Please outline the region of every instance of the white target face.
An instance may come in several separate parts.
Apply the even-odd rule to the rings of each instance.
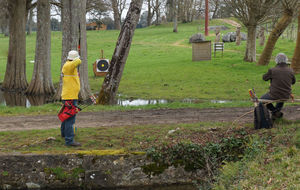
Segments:
[[[109,66],[109,60],[107,59],[100,59],[96,61],[96,66],[97,72],[108,72]]]

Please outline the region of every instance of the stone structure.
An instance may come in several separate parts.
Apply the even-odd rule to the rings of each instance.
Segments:
[[[146,159],[145,155],[135,155],[131,154],[123,155],[114,155],[102,156],[75,154],[67,154],[63,155],[0,155],[0,189],[96,189],[119,188],[119,187],[126,188],[155,185],[186,184],[191,184],[196,179],[200,179],[205,175],[200,171],[192,173],[184,171],[181,167],[176,168],[172,167],[167,169],[161,174],[157,176],[148,176],[143,171],[143,165],[152,163]]]
[[[227,42],[235,42],[236,40],[236,32],[230,32],[228,33],[224,35],[223,34],[222,40],[224,43]],[[241,40],[243,41],[247,40],[247,35],[245,33],[241,33]]]
[[[199,33],[195,34],[194,35],[190,37],[189,42],[190,43],[196,43],[205,41],[205,36],[203,34]]]

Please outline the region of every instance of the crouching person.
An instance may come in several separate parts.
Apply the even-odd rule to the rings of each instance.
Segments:
[[[77,68],[81,63],[80,57],[77,51],[73,50],[68,53],[67,62],[63,65],[62,70],[63,85],[62,88],[61,98],[65,106],[70,106],[76,109],[77,108],[78,100],[78,96],[80,89],[80,82],[78,73]],[[61,123],[61,136],[65,138],[65,144],[68,146],[81,146],[81,144],[77,142],[74,141],[74,127],[76,116],[76,112],[77,114],[78,110],[75,110],[75,114],[72,114],[72,116],[65,120]]]
[[[292,92],[291,87],[295,82],[296,81],[293,70],[289,67],[287,63],[288,59],[286,55],[282,53],[280,53],[275,57],[276,66],[270,69],[269,69],[267,73],[263,75],[263,80],[267,81],[270,80],[270,88],[268,93],[264,94],[261,98],[262,99],[273,100],[278,100],[275,107],[272,103],[266,104],[267,108],[271,111],[272,115],[272,119],[273,121],[283,116],[282,109],[284,104],[284,100],[288,100],[291,96],[293,99],[291,92]]]

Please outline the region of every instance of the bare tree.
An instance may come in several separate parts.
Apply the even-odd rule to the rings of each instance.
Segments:
[[[8,0],[0,0],[0,25],[2,33],[6,36],[10,35],[9,34],[9,17],[8,4]]]
[[[126,7],[126,0],[110,0],[112,9],[113,11],[114,21],[115,29],[120,30],[121,26],[121,17],[123,12]]]
[[[261,26],[259,32],[259,37],[260,43],[259,41],[260,46],[264,46],[265,42],[265,27]]]
[[[177,5],[178,6],[177,4],[178,0],[173,0],[172,3],[171,8],[172,6],[173,16],[173,32],[177,33],[178,31],[178,9]]]
[[[298,24],[297,35],[296,48],[295,48],[293,57],[291,66],[293,69],[295,73],[300,73],[300,2],[298,5],[299,9],[298,7]]]
[[[209,3],[210,3],[210,7],[212,11],[213,15],[212,13],[212,18],[217,18],[217,15],[221,5],[221,0],[210,0]]]
[[[239,46],[241,42],[241,30],[240,32],[241,28],[240,26],[237,26],[236,31],[236,45]]]
[[[201,14],[203,13],[203,0],[165,0],[167,1],[163,1],[161,8],[164,8],[167,21],[172,22],[174,21],[175,12],[174,7],[176,8],[177,21],[186,22],[191,22],[195,19],[199,19]]]
[[[114,20],[114,26],[116,30],[120,30],[121,26],[121,16],[119,12],[118,5],[118,1],[116,0],[110,0],[111,2],[113,12]]]
[[[150,26],[151,24],[154,13],[154,9],[153,11],[151,4],[151,0],[147,0],[147,7],[148,11],[147,18],[147,26]]]
[[[298,0],[281,0],[283,11],[282,17],[280,19],[277,23],[269,36],[267,43],[265,47],[259,60],[258,65],[265,65],[269,64],[274,48],[278,39],[291,22],[292,22],[293,16],[297,10],[297,8]]]
[[[108,16],[108,12],[111,8],[111,6],[108,1],[102,0],[87,0],[86,7],[86,12],[90,14],[93,18],[94,19],[90,19],[96,21],[98,27],[100,28],[102,23],[101,19],[106,16]],[[119,21],[120,23],[120,20]]]
[[[71,50],[77,50],[80,44],[80,54],[82,62],[79,69],[80,77],[80,83],[81,87],[79,95],[79,99],[87,99],[91,94],[91,93],[88,81],[88,74],[87,55],[86,32],[86,23],[85,19],[86,11],[86,0],[63,0],[61,5],[62,5],[62,35],[62,51],[61,64],[61,68],[66,61],[68,52]],[[54,100],[59,100],[61,95],[62,85],[62,79],[60,76],[60,84],[54,96]]]
[[[27,35],[30,35],[32,31],[33,17],[33,13],[34,15],[33,10],[34,9],[30,9],[28,17],[27,26],[28,26]]]
[[[277,4],[279,0],[224,0],[228,7],[229,6],[230,6],[233,12],[234,16],[240,20],[246,27],[248,31],[246,49],[244,60],[250,62],[255,62],[256,60],[256,29],[259,24],[262,23],[269,13]]]
[[[55,91],[52,81],[51,72],[51,57],[50,53],[51,49],[51,42],[50,19],[50,5],[49,0],[38,0],[37,5],[37,35],[35,55],[35,61],[33,75],[29,86],[25,93],[32,95],[53,95]]]
[[[143,0],[132,0],[124,22],[121,29],[116,46],[114,53],[111,60],[111,64],[109,69],[109,73],[106,76],[102,85],[99,95],[97,99],[97,103],[106,105],[115,103],[115,98],[121,79],[127,58],[129,53],[132,40],[136,26],[140,16]]]
[[[9,32],[10,30],[9,39],[9,46],[7,62],[5,75],[2,87],[5,91],[22,91],[26,89],[28,85],[26,77],[26,34],[25,30],[26,20],[26,0],[19,0],[17,1],[8,1],[9,19],[10,20],[9,25]]]
[[[152,0],[152,8],[154,12],[156,17],[155,22],[156,25],[160,24],[160,11],[162,3],[163,0]]]

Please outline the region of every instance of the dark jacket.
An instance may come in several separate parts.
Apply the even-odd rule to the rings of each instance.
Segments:
[[[271,83],[270,86],[270,90],[269,94],[272,98],[277,99],[289,99],[291,94],[291,85],[296,83],[296,81],[293,70],[285,63],[279,63],[273,68],[269,69],[267,73],[263,75],[263,80],[268,81],[269,79]]]

